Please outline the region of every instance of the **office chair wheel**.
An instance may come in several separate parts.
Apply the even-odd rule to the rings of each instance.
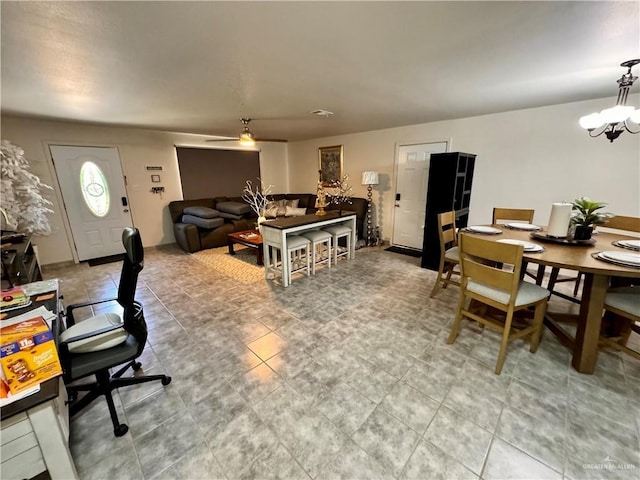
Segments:
[[[114,433],[116,437],[120,437],[123,436],[127,433],[129,429],[127,425],[125,424],[121,424],[114,428]]]
[[[161,380],[162,385],[165,386],[171,383],[172,378],[167,376]]]
[[[143,365],[139,362],[137,362],[133,361],[131,366],[132,366],[133,371],[136,372],[140,370],[142,366]]]

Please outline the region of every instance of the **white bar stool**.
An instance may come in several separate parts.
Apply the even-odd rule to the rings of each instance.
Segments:
[[[339,256],[345,256],[349,259],[351,259],[351,245],[352,229],[345,225],[332,225],[324,228],[323,230],[331,234],[333,239],[333,261],[336,266],[337,264],[337,260]],[[340,238],[346,238],[346,251],[340,252],[339,254],[339,248],[338,243]]]
[[[294,235],[287,235],[287,249],[286,266],[290,284],[293,273],[296,273],[306,271],[306,276],[310,276],[310,261],[309,248],[311,243],[309,239],[302,236]],[[305,254],[305,261],[300,267],[301,261],[301,254]]]
[[[316,265],[326,263],[329,269],[331,266],[331,248],[332,234],[326,231],[320,230],[315,230],[301,233],[300,235],[310,240],[312,254],[311,259],[312,271],[312,275],[315,275]],[[322,258],[322,253],[317,259],[317,253],[318,247],[324,244],[326,244],[326,258]]]

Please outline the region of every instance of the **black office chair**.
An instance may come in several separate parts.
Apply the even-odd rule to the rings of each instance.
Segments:
[[[142,305],[134,299],[138,275],[143,267],[143,249],[139,231],[134,228],[125,228],[122,235],[123,244],[126,251],[123,263],[117,298],[69,305],[66,310],[67,329],[60,336],[59,349],[65,383],[69,383],[94,374],[97,382],[77,385],[66,385],[71,399],[70,412],[72,416],[84,408],[101,395],[105,396],[113,424],[115,437],[127,434],[128,426],[119,422],[112,396],[110,391],[120,387],[158,380],[167,386],[171,381],[171,377],[164,375],[138,376],[127,378],[120,378],[129,367],[138,372],[142,365],[135,360],[142,354],[147,338],[147,328],[144,318]],[[75,323],[74,310],[81,308],[116,300],[123,310],[122,317],[114,313],[101,314]],[[109,368],[127,363],[114,374],[110,376]],[[85,396],[78,398],[76,392],[87,391]]]

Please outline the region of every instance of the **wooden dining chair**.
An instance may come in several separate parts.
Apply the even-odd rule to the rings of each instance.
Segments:
[[[493,208],[493,215],[492,224],[506,223],[504,221],[522,221],[527,223],[532,224],[535,212],[535,210],[531,209],[523,209],[501,208]]]
[[[608,311],[625,320],[617,335],[613,336],[607,336],[601,333],[599,340],[600,343],[606,345],[630,355],[640,360],[640,351],[632,349],[627,345],[632,331],[640,335],[640,287],[627,287],[615,288],[608,291],[605,300],[605,311]]]
[[[499,224],[503,224],[514,220],[527,223],[532,225],[535,212],[535,209],[523,209],[501,208],[493,208],[492,224],[496,225]],[[528,271],[526,261],[525,263],[522,272],[530,277],[535,279],[539,285],[542,281],[545,268],[543,265],[539,265],[536,273]]]
[[[522,266],[523,246],[501,243],[461,234],[459,240],[461,276],[460,294],[456,314],[447,343],[454,343],[459,334],[463,316],[502,333],[502,338],[495,370],[495,374],[500,374],[506,357],[508,342],[519,338],[530,337],[530,350],[533,354],[538,349],[549,292],[540,286],[519,280]],[[535,306],[533,322],[524,328],[516,328],[513,324],[514,312],[527,309]],[[490,314],[491,310],[484,308],[472,311],[469,306],[472,300],[505,313],[499,319]],[[500,269],[499,264],[513,265],[513,269]]]
[[[582,278],[582,273],[578,273],[577,277],[558,279],[559,269],[554,267],[551,272],[547,286],[547,289],[553,294],[575,303],[580,303],[580,299],[577,298]],[[631,232],[640,233],[640,218],[636,217],[624,216],[616,215],[608,220],[602,227]],[[573,298],[561,292],[555,291],[555,285],[559,282],[575,281],[573,292]]]
[[[443,290],[450,284],[459,286],[459,271],[455,269],[459,262],[459,256],[457,244],[457,235],[455,221],[455,211],[451,211],[438,214],[438,229],[440,248],[440,260],[437,278],[431,292],[430,296],[434,297],[442,287]],[[456,275],[456,279],[452,279],[452,275]]]

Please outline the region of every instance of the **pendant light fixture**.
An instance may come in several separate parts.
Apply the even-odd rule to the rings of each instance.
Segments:
[[[615,106],[601,111],[600,113],[594,113],[581,117],[579,121],[581,127],[587,130],[591,137],[598,137],[604,133],[611,143],[625,131],[634,134],[640,133],[640,110],[626,104],[629,91],[634,82],[638,77],[632,75],[631,68],[640,63],[640,59],[634,59],[622,63],[621,66],[629,69],[617,82],[619,85],[619,91],[617,101]],[[629,127],[635,124],[634,128]]]

